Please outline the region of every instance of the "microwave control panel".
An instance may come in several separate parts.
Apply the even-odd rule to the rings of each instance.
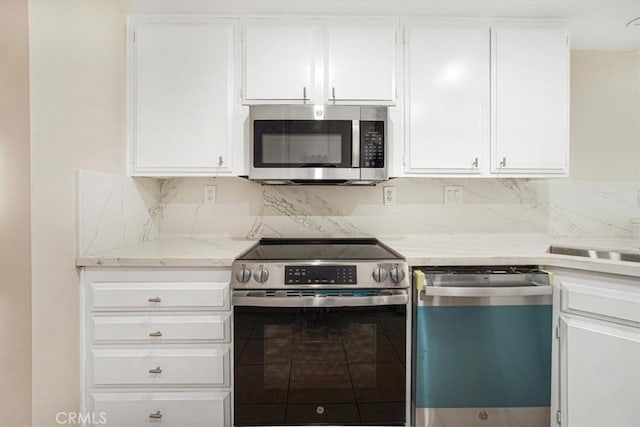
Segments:
[[[360,138],[361,148],[360,157],[361,155],[360,164],[362,168],[384,168],[385,161],[384,157],[385,149],[385,136],[384,121],[360,121]]]

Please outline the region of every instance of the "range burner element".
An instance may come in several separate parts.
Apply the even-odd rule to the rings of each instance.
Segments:
[[[372,288],[409,288],[408,266],[402,256],[376,239],[367,238],[311,239],[271,239],[263,239],[235,260],[232,267],[232,289],[251,289],[306,288],[310,287],[319,288],[367,287]]]

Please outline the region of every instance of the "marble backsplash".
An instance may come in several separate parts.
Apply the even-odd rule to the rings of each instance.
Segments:
[[[88,255],[107,249],[134,244],[159,237],[205,237],[218,236],[255,239],[262,237],[290,236],[305,237],[371,236],[396,238],[420,235],[493,233],[502,234],[539,233],[562,237],[632,237],[631,218],[640,217],[637,198],[639,183],[625,181],[577,182],[565,180],[492,179],[434,179],[402,178],[392,180],[374,187],[298,186],[264,186],[241,178],[135,179],[119,175],[83,171],[78,176],[78,246],[80,255]],[[458,205],[443,205],[443,188],[446,184],[463,186],[463,203]],[[397,196],[395,205],[383,205],[382,186],[395,186]],[[203,204],[203,185],[216,185],[216,203],[212,205]]]
[[[202,179],[177,181],[176,195],[163,212],[161,231],[163,235],[178,236],[219,235],[251,238],[286,236],[322,236],[326,237],[359,236],[399,237],[408,235],[486,232],[506,233],[515,232],[546,232],[546,216],[540,208],[540,192],[535,183],[521,180],[475,180],[471,181],[402,179],[395,179],[375,187],[297,186],[264,186],[242,179]],[[443,185],[464,185],[464,203],[459,205],[443,205]],[[202,205],[202,188],[206,183],[217,186],[217,203],[213,205]],[[394,186],[397,194],[395,205],[387,206],[383,204],[383,186]]]
[[[161,182],[154,179],[133,179],[127,176],[91,171],[77,171],[76,199],[77,209],[77,256],[86,256],[117,247],[127,246],[154,239],[159,236],[161,214],[164,207],[161,203]]]

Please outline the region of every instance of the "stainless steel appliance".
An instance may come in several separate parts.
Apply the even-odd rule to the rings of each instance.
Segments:
[[[518,267],[430,267],[414,269],[414,353],[415,375],[412,399],[415,405],[415,423],[417,427],[454,426],[458,427],[473,426],[549,426],[550,420],[552,314],[552,291],[548,274],[532,266]]]
[[[407,354],[409,288],[410,282],[407,263],[400,255],[373,239],[262,239],[252,248],[235,260],[232,267],[232,297],[234,309],[234,426],[288,426],[292,425],[377,426],[406,425],[409,416]]]
[[[388,178],[386,164],[386,128],[387,108],[378,106],[268,105],[250,106],[250,121],[251,131],[249,179],[272,184],[373,184]]]

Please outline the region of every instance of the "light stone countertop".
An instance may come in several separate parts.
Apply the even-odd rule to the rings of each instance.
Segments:
[[[560,246],[636,253],[640,253],[640,243],[639,239],[581,238],[554,238],[544,235],[514,235],[510,234],[498,235],[478,235],[431,236],[396,239],[379,239],[384,243],[404,256],[411,266],[452,266],[475,265],[536,265],[567,268],[640,277],[640,263],[627,262],[599,259],[594,259],[547,253],[550,246]]]
[[[77,258],[76,265],[82,267],[230,267],[234,259],[257,242],[244,239],[220,238],[204,238],[200,239],[186,238],[161,238],[130,246],[126,246],[88,255],[84,255]]]
[[[489,235],[476,234],[472,235],[435,235],[397,238],[379,238],[382,242],[403,255],[412,266],[493,265],[538,265],[569,268],[640,277],[640,263],[585,258],[547,253],[550,245],[640,253],[640,241],[636,239],[604,239],[592,238],[558,239],[543,235],[493,234]],[[75,265],[82,267],[230,267],[234,259],[254,244],[253,240],[208,237],[200,239],[180,238],[164,238],[79,257]]]

